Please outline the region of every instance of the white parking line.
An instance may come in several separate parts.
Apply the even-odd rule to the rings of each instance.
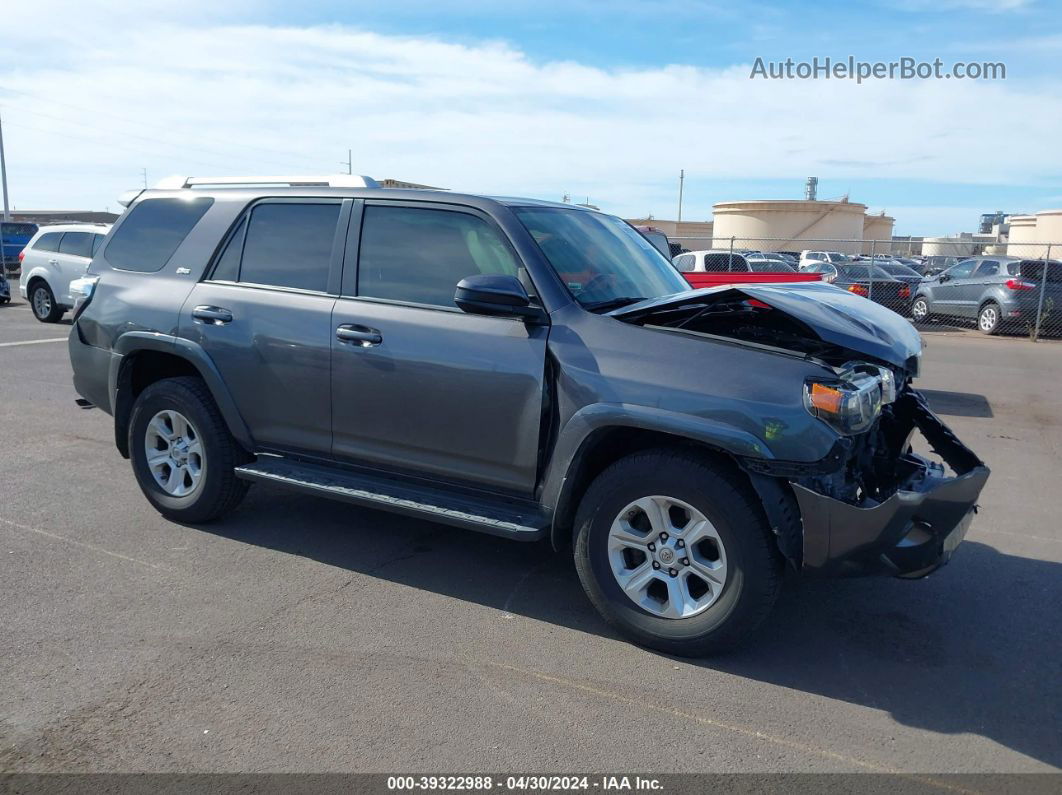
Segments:
[[[26,345],[39,344],[53,342],[67,341],[67,336],[62,338],[53,338],[38,340],[21,341],[0,343],[0,347],[6,347]]]

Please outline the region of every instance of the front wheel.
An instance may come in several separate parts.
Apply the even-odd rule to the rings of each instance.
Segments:
[[[39,281],[30,289],[29,300],[32,311],[37,320],[41,322],[52,323],[58,322],[64,312],[63,307],[57,303],[51,290],[45,282]]]
[[[138,396],[134,404],[129,425],[129,449],[134,474],[145,496],[160,513],[177,521],[194,523],[210,521],[234,509],[244,497],[249,484],[235,477],[234,467],[246,457],[232,437],[205,384],[196,377],[180,377],[160,380],[149,386]]]
[[[576,518],[575,563],[585,591],[601,615],[624,636],[641,645],[680,656],[702,656],[738,645],[757,627],[771,609],[780,586],[782,560],[757,498],[732,470],[717,462],[688,452],[660,450],[634,454],[614,463],[593,482],[581,502]]]

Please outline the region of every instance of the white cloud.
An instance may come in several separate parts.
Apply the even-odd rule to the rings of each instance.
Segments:
[[[388,36],[341,27],[233,26],[196,0],[191,15],[174,13],[134,25],[122,11],[117,20],[86,15],[61,26],[28,23],[0,67],[0,85],[13,200],[17,206],[113,206],[113,196],[138,183],[142,166],[152,179],[171,173],[335,172],[350,146],[356,172],[399,178],[465,190],[558,198],[565,190],[617,212],[671,214],[678,168],[685,168],[691,183],[710,184],[712,179],[792,178],[796,187],[807,173],[830,179],[880,177],[979,183],[1037,183],[1047,164],[1058,163],[1057,132],[1062,122],[1062,100],[1050,85],[1038,93],[1020,91],[1008,84],[965,81],[750,81],[748,65],[716,70],[679,65],[608,70],[572,61],[539,64],[505,43],[462,45],[429,38]],[[710,201],[688,196],[689,217],[707,216]],[[55,29],[77,32],[78,48],[49,36]]]

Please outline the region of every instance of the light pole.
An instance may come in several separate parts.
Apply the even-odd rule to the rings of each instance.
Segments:
[[[3,204],[3,220],[6,221],[10,220],[6,167],[2,129],[2,119],[0,119],[0,182],[2,182]]]
[[[684,180],[684,169],[680,169],[679,192],[677,221],[681,223],[682,217],[683,194]]]

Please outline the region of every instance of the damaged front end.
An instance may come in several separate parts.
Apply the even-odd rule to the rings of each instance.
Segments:
[[[849,451],[835,471],[790,479],[799,509],[802,528],[802,567],[805,571],[837,576],[882,574],[915,578],[925,576],[945,564],[966,533],[990,470],[928,407],[923,396],[909,386],[891,405],[884,407],[876,425],[869,433],[851,440]],[[917,429],[955,475],[948,476],[944,466],[912,452],[909,439]]]
[[[946,563],[965,535],[990,470],[929,408],[923,396],[910,385],[920,366],[921,339],[909,322],[889,310],[826,284],[744,285],[734,288],[699,291],[640,304],[612,313],[629,323],[797,356],[822,365],[824,374],[803,384],[805,409],[837,431],[837,441],[828,455],[813,463],[749,457],[740,461],[759,494],[784,556],[805,572],[837,576],[881,574],[913,578],[925,576]],[[919,431],[943,464],[914,453],[910,440]]]

